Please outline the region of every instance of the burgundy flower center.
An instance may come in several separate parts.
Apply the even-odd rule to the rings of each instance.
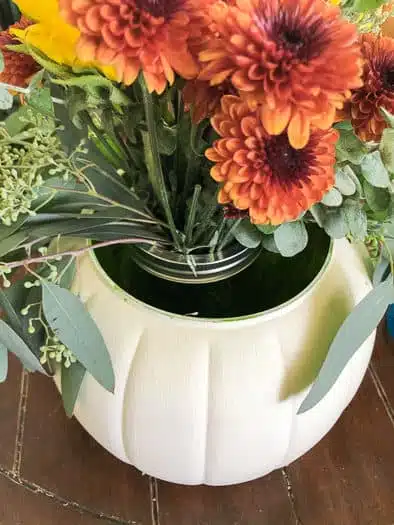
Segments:
[[[394,90],[394,67],[391,68],[383,70],[382,75],[382,79],[384,87],[389,90]]]
[[[321,17],[309,15],[309,18],[301,13],[297,1],[293,5],[281,6],[275,13],[269,13],[263,7],[256,10],[255,15],[255,21],[260,30],[264,32],[272,42],[276,44],[279,55],[286,59],[295,59],[299,61],[306,62],[319,55],[324,48],[330,41],[328,28]]]
[[[272,176],[280,183],[285,185],[289,184],[293,184],[297,181],[308,179],[308,169],[313,161],[314,157],[309,147],[302,149],[294,149],[289,142],[287,133],[278,136],[274,136],[265,142],[264,151],[266,158],[266,163]]]
[[[180,9],[185,0],[135,0],[135,3],[138,8],[147,12],[154,17],[168,19]]]

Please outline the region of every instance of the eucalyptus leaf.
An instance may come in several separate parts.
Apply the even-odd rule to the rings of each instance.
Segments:
[[[276,226],[268,224],[262,224],[260,225],[256,225],[256,228],[265,235],[270,235],[274,233],[274,231],[279,227],[277,226]]]
[[[381,188],[387,188],[390,184],[390,180],[388,172],[382,160],[380,152],[376,151],[367,155],[366,155],[361,164],[361,168],[362,174],[369,183],[373,186]]]
[[[343,170],[348,177],[352,180],[356,187],[357,192],[361,195],[362,195],[362,187],[359,176],[356,173],[352,167],[348,165],[344,165],[341,169]],[[355,169],[359,169],[359,167],[355,167]]]
[[[273,233],[272,235],[264,235],[262,239],[262,245],[264,249],[272,253],[278,254],[280,253],[275,241]]]
[[[364,193],[366,201],[371,210],[375,212],[378,212],[387,210],[389,206],[391,201],[391,197],[389,191],[384,188],[379,188],[372,186],[366,179],[363,183]]]
[[[7,349],[4,345],[0,343],[0,383],[4,383],[7,378],[8,372],[8,353]]]
[[[23,327],[21,319],[21,314],[17,311],[8,294],[0,287],[0,306],[4,313],[6,319],[14,331],[23,339]],[[11,288],[15,287],[13,285]],[[26,296],[26,294],[23,295]]]
[[[351,175],[349,174],[349,170],[352,171],[350,167],[346,165],[346,166],[336,169],[336,178],[335,185],[342,195],[346,196],[350,196],[355,194],[357,190],[357,187],[355,182]]]
[[[328,354],[316,380],[306,398],[299,409],[298,414],[303,413],[311,409],[319,403],[331,389],[352,357],[376,328],[383,317],[388,307],[393,302],[393,279],[391,275],[387,280],[382,283],[372,290],[354,309],[347,318],[339,330],[329,350]]]
[[[8,89],[3,86],[2,87],[0,83],[0,110],[8,110],[12,108],[13,104],[13,96],[9,93]]]
[[[383,132],[379,147],[380,152],[383,163],[386,168],[389,172],[389,173],[394,174],[394,129],[386,128]]]
[[[255,226],[251,224],[249,219],[245,219],[234,229],[233,234],[237,241],[242,245],[248,248],[254,248],[258,247],[261,243],[262,239],[262,235]]]
[[[361,163],[367,152],[367,150],[363,142],[354,134],[353,130],[340,130],[340,137],[336,147],[337,161],[340,162],[349,161],[357,165]]]
[[[326,208],[326,213],[324,219],[323,226],[327,234],[331,237],[335,239],[340,239],[346,237],[350,231],[344,212],[342,208],[332,209]]]
[[[17,356],[27,370],[31,372],[39,371],[40,372],[46,374],[38,359],[31,350],[16,332],[6,323],[0,319],[0,343],[4,345],[8,350]]]
[[[292,257],[303,251],[307,245],[308,241],[308,234],[305,226],[303,222],[300,221],[296,222],[291,222],[283,224],[274,232],[275,243],[282,256],[287,257]]]
[[[372,281],[374,287],[378,286],[379,284],[387,279],[389,275],[391,270],[390,263],[386,258],[382,257],[380,261],[377,265],[374,272]]]
[[[12,234],[16,233],[19,229],[24,223],[27,220],[28,216],[20,216],[16,222],[14,222],[9,226],[3,225],[5,224],[0,223],[0,242],[11,236]]]
[[[354,238],[358,240],[363,241],[367,235],[367,225],[368,227],[366,212],[358,202],[347,200],[343,206],[343,210],[345,218],[349,227],[350,233]]]
[[[341,193],[338,189],[334,188],[333,188],[323,196],[322,203],[323,204],[329,207],[337,207],[341,205],[343,201],[343,198]]]
[[[63,404],[66,414],[70,418],[73,416],[75,405],[86,371],[85,367],[81,363],[77,362],[68,367],[62,366],[61,373],[61,389]]]
[[[102,336],[94,321],[84,306],[81,300],[69,291],[42,279],[43,295],[43,308],[45,316],[49,325],[57,336],[71,351],[91,375],[108,391],[113,392],[115,387],[115,378],[110,356]]]
[[[5,238],[0,241],[0,257],[3,257],[8,254],[17,249],[28,237],[25,232],[20,231],[13,234],[9,237]]]
[[[1,74],[4,70],[5,64],[4,60],[4,56],[0,48],[0,72]]]
[[[319,227],[323,228],[324,221],[326,215],[324,206],[318,203],[318,204],[313,205],[309,210],[309,211]]]

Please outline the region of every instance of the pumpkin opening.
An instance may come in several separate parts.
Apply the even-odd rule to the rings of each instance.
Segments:
[[[283,304],[303,291],[320,272],[329,254],[330,240],[323,230],[312,226],[309,231],[310,241],[303,252],[292,258],[285,258],[278,254],[264,250],[252,265],[237,275],[226,280],[214,283],[197,285],[175,283],[155,277],[139,267],[132,259],[130,251],[127,246],[108,247],[96,251],[97,260],[109,277],[126,292],[142,302],[170,313],[213,319],[248,316],[260,313]]]

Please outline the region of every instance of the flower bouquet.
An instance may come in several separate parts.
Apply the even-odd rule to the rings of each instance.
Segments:
[[[382,25],[392,12],[391,2],[358,0],[14,0],[22,18],[0,33],[0,108],[4,117],[0,131],[0,274],[4,284],[0,292],[0,379],[7,378],[8,351],[17,355],[27,370],[55,376],[68,416],[74,413],[92,435],[118,457],[162,478],[191,483],[228,483],[253,478],[303,453],[327,432],[350,400],[361,382],[373,345],[373,332],[393,299],[394,40],[381,34]],[[299,419],[311,435],[280,446],[286,425],[283,410]],[[258,410],[270,404],[277,434],[268,436]],[[366,245],[374,268],[373,289],[358,250]],[[261,464],[252,456],[258,442],[272,452],[271,462]],[[242,459],[243,467],[223,468],[243,447],[255,464]],[[199,456],[207,466],[204,474],[182,465],[186,458]],[[167,460],[180,452],[175,473],[169,473]],[[199,437],[201,421],[210,421],[208,437]],[[159,446],[149,435],[153,424],[163,439]],[[244,429],[235,441],[227,442],[235,427]],[[197,400],[206,389],[213,392],[206,401]],[[313,420],[325,410],[327,421]]]

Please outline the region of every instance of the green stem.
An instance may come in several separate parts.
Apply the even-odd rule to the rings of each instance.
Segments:
[[[197,215],[198,202],[201,192],[202,188],[200,185],[196,185],[194,189],[193,197],[190,209],[186,226],[186,235],[185,244],[188,248],[192,241],[193,231],[195,225],[196,213]]]
[[[222,242],[221,241],[218,249],[219,251],[226,247],[230,240],[233,235],[233,233],[242,221],[243,219],[241,218],[239,219],[237,219],[226,234]]]
[[[187,169],[185,177],[183,192],[182,200],[185,202],[190,191],[193,183],[193,176],[195,172],[195,162],[198,158],[193,148],[193,144],[197,133],[197,129],[198,129],[196,125],[192,124],[191,130],[190,143],[191,150],[190,155],[188,161]]]
[[[97,127],[89,113],[86,110],[82,115],[82,120],[91,130],[105,151],[107,153],[102,152],[112,164],[118,167],[123,169],[127,167],[124,159],[122,159],[117,151],[105,140],[105,136],[104,132]]]
[[[194,244],[196,244],[200,241],[204,234],[206,234],[209,229],[212,220],[219,207],[218,200],[218,196],[219,190],[217,190],[213,196],[211,205],[206,207],[203,213],[203,218],[200,224],[196,229],[195,235],[193,241]]]
[[[42,188],[52,189],[58,192],[62,192],[88,196],[92,196],[115,207],[122,208],[133,213],[143,217],[143,219],[135,219],[136,221],[159,225],[165,228],[169,228],[168,224],[153,217],[152,216],[123,204],[120,203],[109,198],[96,192],[89,192],[53,186],[42,186]]]
[[[154,115],[154,109],[152,97],[147,88],[143,79],[141,78],[140,83],[143,95],[143,100],[145,111],[146,122],[148,131],[142,131],[146,164],[147,164],[148,174],[155,195],[163,209],[176,249],[180,251],[182,249],[177,229],[175,223],[170,204],[161,164],[158,139]]]

